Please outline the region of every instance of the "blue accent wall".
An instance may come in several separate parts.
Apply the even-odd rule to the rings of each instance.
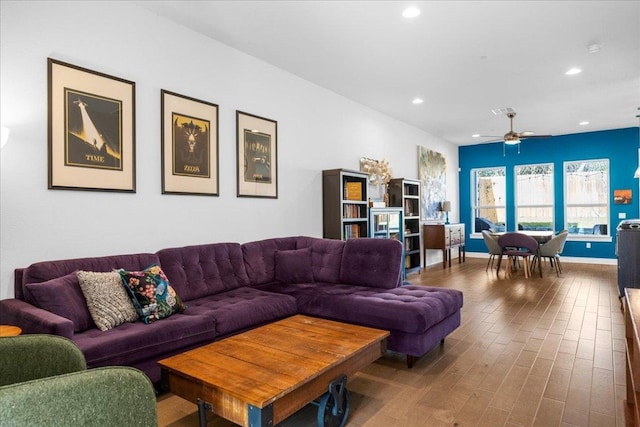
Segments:
[[[471,169],[506,166],[506,182],[507,200],[506,213],[508,227],[512,232],[515,226],[514,187],[514,167],[518,165],[541,163],[554,163],[555,224],[556,232],[564,228],[564,213],[563,162],[576,160],[609,159],[611,200],[610,201],[610,234],[613,238],[612,242],[591,242],[591,248],[587,250],[585,241],[567,241],[562,255],[576,257],[603,258],[615,258],[615,238],[616,228],[620,221],[617,214],[625,212],[627,219],[638,218],[639,206],[639,180],[632,177],[638,165],[638,150],[640,146],[639,127],[557,136],[546,139],[533,139],[521,141],[519,155],[517,146],[506,146],[503,156],[503,142],[459,147],[460,187],[459,199],[460,207],[460,220],[465,223],[467,235],[473,231],[471,204]],[[632,189],[632,203],[625,205],[617,205],[613,203],[613,193],[614,189]],[[467,239],[467,250],[471,252],[487,252],[483,239]]]

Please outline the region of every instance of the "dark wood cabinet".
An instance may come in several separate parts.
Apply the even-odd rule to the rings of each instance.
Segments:
[[[625,409],[627,426],[640,426],[640,338],[638,332],[640,325],[640,289],[626,288],[623,300],[624,304],[626,348],[626,392],[627,396]]]
[[[451,267],[451,249],[458,248],[459,263],[464,262],[466,253],[465,248],[465,228],[464,224],[423,224],[423,237],[425,252],[425,260],[426,258],[426,250],[433,249],[441,250],[443,254],[443,269],[447,266]]]

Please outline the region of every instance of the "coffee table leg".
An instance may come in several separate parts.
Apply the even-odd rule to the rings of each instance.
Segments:
[[[263,408],[259,408],[252,405],[248,405],[248,413],[249,425],[252,427],[273,427],[273,405],[271,404]]]
[[[208,410],[212,410],[212,405],[201,399],[197,399],[198,412],[199,422],[199,426],[202,427],[206,427],[206,411]]]
[[[328,393],[324,394],[320,400],[317,419],[318,427],[342,427],[345,425],[349,411],[349,394],[346,388],[347,376],[343,375],[330,383]]]

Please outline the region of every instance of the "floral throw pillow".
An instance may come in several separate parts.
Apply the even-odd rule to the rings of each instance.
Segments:
[[[142,320],[147,324],[170,316],[183,311],[187,308],[175,291],[170,285],[166,276],[158,265],[154,264],[142,271],[133,271],[119,270],[120,276]]]

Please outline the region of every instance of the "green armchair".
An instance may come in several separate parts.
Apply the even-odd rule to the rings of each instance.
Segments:
[[[150,380],[139,370],[128,367],[113,366],[87,370],[84,356],[71,340],[58,336],[48,335],[20,335],[22,336],[0,338],[0,412],[3,426],[33,426],[37,425],[58,426],[157,426],[157,414],[155,392]]]

